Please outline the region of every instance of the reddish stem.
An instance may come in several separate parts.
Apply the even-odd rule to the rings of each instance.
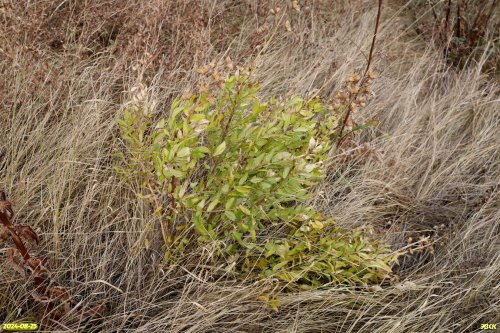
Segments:
[[[29,252],[19,236],[16,232],[15,228],[12,224],[10,220],[8,215],[4,212],[0,211],[0,220],[3,225],[7,228],[17,249],[21,254],[26,264],[33,269],[34,273],[34,281],[37,289],[44,290],[46,289],[43,285],[43,280],[40,276],[40,267],[30,260],[32,258],[29,253]],[[0,200],[1,198],[3,202],[6,197],[5,192],[1,191]]]

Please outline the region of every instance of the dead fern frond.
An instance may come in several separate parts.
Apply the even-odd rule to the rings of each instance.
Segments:
[[[31,295],[34,300],[41,304],[43,309],[42,313],[48,315],[41,318],[44,325],[49,325],[50,320],[57,320],[67,315],[71,314],[83,320],[93,317],[101,316],[106,308],[105,304],[101,304],[95,307],[84,307],[76,311],[75,305],[69,292],[65,288],[52,284],[49,278],[50,273],[44,265],[44,259],[31,255],[21,239],[23,238],[29,242],[39,245],[39,238],[36,232],[28,224],[22,224],[14,225],[10,222],[14,215],[11,202],[7,201],[7,197],[4,191],[0,191],[0,220],[3,226],[0,234],[0,238],[4,241],[11,239],[14,243],[15,247],[8,248],[6,252],[7,262],[11,268],[21,274],[25,280],[29,278],[27,271],[30,271],[34,281],[35,287]],[[24,260],[19,259],[19,253],[21,256]]]

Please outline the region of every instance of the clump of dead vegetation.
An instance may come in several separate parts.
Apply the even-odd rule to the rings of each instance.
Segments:
[[[498,1],[460,1],[449,0],[445,1],[426,1],[425,5],[413,3],[414,17],[422,16],[417,21],[416,30],[437,47],[441,49],[445,57],[455,66],[463,67],[473,60],[477,61],[487,52],[493,48],[497,54],[500,43],[498,17]],[[498,56],[492,56],[484,67],[487,72],[498,72]]]
[[[4,191],[0,191],[0,220],[2,224],[0,231],[0,240],[3,242],[11,240],[15,246],[6,249],[7,263],[26,280],[32,280],[34,285],[31,295],[32,299],[40,305],[40,313],[38,318],[43,318],[42,325],[46,328],[53,326],[51,320],[56,322],[63,318],[67,321],[84,321],[101,315],[105,308],[104,303],[91,307],[86,305],[76,304],[75,301],[66,289],[53,283],[50,279],[50,272],[46,267],[47,257],[40,257],[31,253],[23,241],[23,238],[30,243],[39,245],[39,238],[36,232],[27,224],[12,224],[14,213],[12,207],[12,203],[8,201]]]

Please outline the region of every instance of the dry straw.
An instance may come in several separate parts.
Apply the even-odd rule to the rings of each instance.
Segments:
[[[117,122],[124,98],[122,93],[137,84],[137,72],[131,69],[143,57],[140,68],[157,113],[167,111],[171,98],[202,83],[194,68],[229,55],[235,64],[256,60],[256,72],[264,95],[315,94],[333,101],[345,78],[367,65],[362,53],[369,49],[377,10],[370,1],[299,1],[300,11],[280,1],[124,1],[65,1],[59,8],[50,1],[4,1],[0,6],[0,182],[16,205],[16,224],[30,224],[40,238],[40,251],[51,256],[49,267],[52,279],[69,290],[77,303],[88,304],[105,300],[110,307],[103,317],[86,322],[98,332],[174,332],[468,332],[479,329],[481,323],[498,322],[500,266],[498,243],[500,156],[498,83],[481,73],[485,63],[495,55],[491,43],[467,68],[450,68],[439,52],[412,33],[418,23],[409,16],[410,5],[426,2],[413,0],[397,6],[387,2],[381,19],[371,66],[380,74],[371,87],[375,94],[359,117],[379,120],[379,125],[360,136],[350,136],[354,144],[370,139],[370,146],[381,154],[358,154],[345,161],[332,155],[332,172],[318,190],[314,203],[346,228],[365,225],[391,243],[394,249],[433,244],[433,251],[417,251],[404,257],[399,268],[400,283],[373,289],[339,287],[278,296],[279,313],[265,307],[259,296],[276,292],[269,287],[219,276],[223,267],[207,266],[213,248],[204,245],[191,254],[192,269],[159,266],[164,250],[158,233],[147,250],[135,251],[134,244],[142,244],[154,219],[147,207],[128,192],[114,174],[111,161],[116,148]],[[34,320],[37,315],[30,300],[33,287],[2,260],[0,266],[0,319],[9,322]],[[85,324],[60,318],[58,332],[80,332]],[[6,243],[1,243],[0,258],[6,259]],[[421,236],[430,238],[428,244],[416,244]],[[282,9],[273,16],[270,12],[276,5]],[[494,12],[490,22],[499,20]],[[289,19],[291,32],[284,26]]]

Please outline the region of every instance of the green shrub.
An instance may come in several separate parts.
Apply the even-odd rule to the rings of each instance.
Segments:
[[[320,286],[326,283],[364,283],[375,282],[388,277],[391,271],[389,265],[394,258],[385,247],[363,237],[361,230],[345,231],[336,226],[333,220],[325,217],[308,205],[314,188],[324,177],[326,161],[340,116],[316,99],[308,101],[295,97],[285,101],[272,98],[264,103],[256,97],[259,87],[244,74],[236,73],[225,81],[217,91],[187,98],[176,98],[167,117],[154,120],[139,108],[128,108],[119,123],[122,137],[127,149],[121,156],[120,173],[136,180],[144,192],[140,196],[150,198],[154,204],[154,209],[162,221],[162,230],[167,247],[166,260],[179,260],[186,247],[210,243],[220,244],[215,255],[217,261],[225,260],[234,272],[272,277],[307,288]]]

